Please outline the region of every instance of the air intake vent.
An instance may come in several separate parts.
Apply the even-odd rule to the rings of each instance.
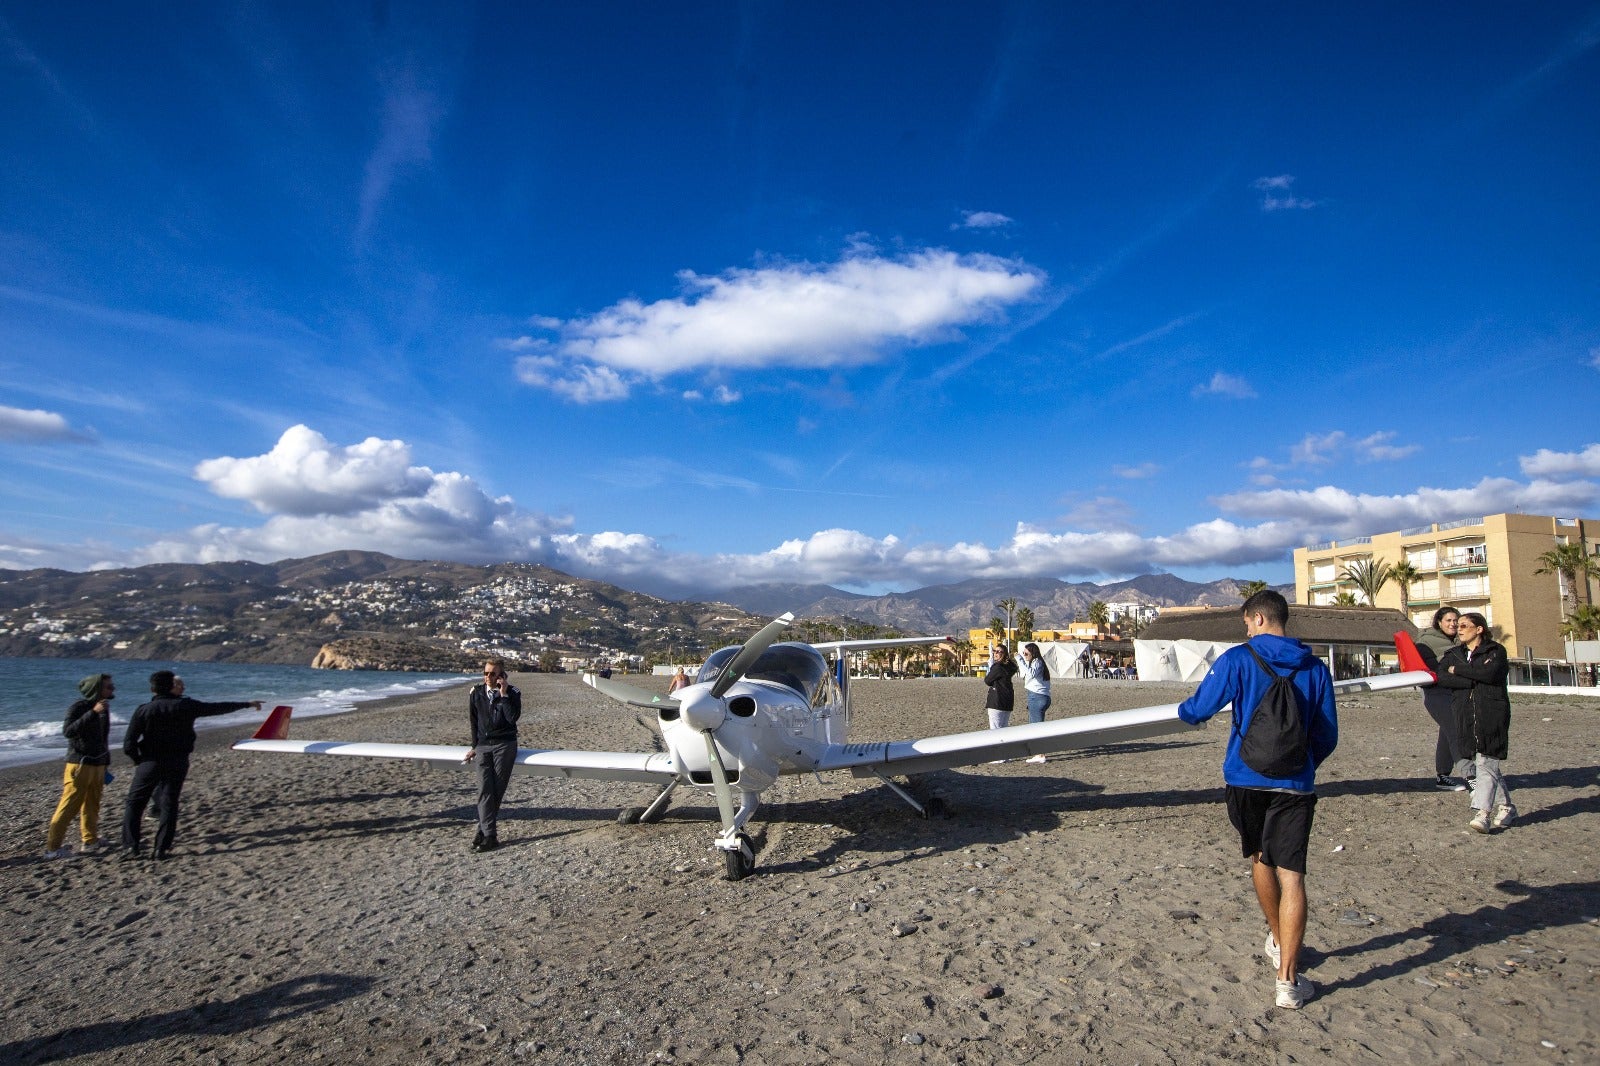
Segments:
[[[669,722],[678,720],[680,716],[680,708],[677,706],[668,706],[664,705],[659,708],[658,715],[660,721],[665,722]]]
[[[751,717],[756,711],[756,701],[748,696],[738,696],[728,701],[728,709],[731,714],[737,717],[746,718]]]

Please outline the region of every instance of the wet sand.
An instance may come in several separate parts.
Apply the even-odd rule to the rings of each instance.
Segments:
[[[397,762],[236,753],[226,747],[240,732],[203,733],[186,789],[175,859],[123,864],[110,855],[42,861],[43,827],[59,793],[59,763],[0,771],[5,922],[0,1062],[191,1063],[891,1063],[1419,1061],[1597,1062],[1600,1053],[1600,702],[1574,697],[1516,698],[1508,770],[1522,819],[1489,838],[1469,832],[1467,796],[1432,789],[1433,727],[1414,692],[1344,700],[1341,746],[1322,774],[1309,877],[1311,908],[1304,968],[1320,992],[1300,1013],[1272,1007],[1273,973],[1259,952],[1265,929],[1220,798],[1223,728],[1121,748],[926,775],[917,788],[946,802],[951,817],[923,821],[882,786],[841,775],[783,780],[752,822],[759,869],[739,884],[722,881],[712,796],[683,791],[660,825],[620,826],[616,811],[651,798],[649,786],[517,777],[509,793],[499,852],[472,855],[473,775]],[[653,750],[653,723],[562,676],[525,675],[524,746]],[[982,727],[979,681],[860,681],[855,688],[857,738],[901,738]],[[404,698],[298,724],[294,736],[463,743],[465,689]],[[1189,685],[1058,681],[1052,716],[1175,701]],[[113,840],[131,770],[119,755],[102,824]]]

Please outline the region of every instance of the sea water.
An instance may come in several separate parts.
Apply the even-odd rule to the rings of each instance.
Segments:
[[[111,746],[117,752],[129,718],[140,704],[150,699],[148,677],[154,670],[171,669],[184,678],[187,696],[203,701],[262,700],[263,708],[198,719],[197,729],[256,724],[277,704],[292,704],[296,718],[352,711],[358,703],[466,683],[466,675],[372,671],[333,671],[286,665],[90,659],[0,657],[0,767],[62,758],[67,744],[61,731],[66,711],[80,696],[76,686],[82,678],[98,672],[112,675],[118,692],[111,706]]]

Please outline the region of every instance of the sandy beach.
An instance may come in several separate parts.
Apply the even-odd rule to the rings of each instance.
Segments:
[[[1521,820],[1489,838],[1469,832],[1467,795],[1432,789],[1433,727],[1414,692],[1344,700],[1341,747],[1322,773],[1308,882],[1312,898],[1304,968],[1320,992],[1300,1013],[1274,1008],[1261,920],[1221,800],[1222,728],[1130,747],[931,774],[919,786],[947,803],[951,817],[922,821],[883,787],[842,775],[781,781],[753,822],[758,871],[739,884],[721,880],[710,794],[683,794],[658,826],[618,825],[617,810],[650,799],[649,787],[517,777],[508,795],[501,851],[471,855],[473,776],[396,762],[233,753],[237,732],[203,733],[186,789],[176,858],[160,865],[101,856],[42,861],[44,825],[58,795],[59,763],[0,773],[5,910],[0,1062],[189,1063],[396,1062],[737,1063],[1596,1062],[1600,1054],[1600,702],[1567,696],[1516,699],[1509,770]],[[524,675],[523,746],[651,751],[654,724],[562,676]],[[855,689],[857,738],[901,738],[981,727],[980,681],[861,681]],[[463,743],[465,689],[399,699],[299,724],[295,736]],[[1058,681],[1052,717],[1167,702],[1187,696],[1189,685]],[[102,834],[113,841],[131,768],[118,756]]]

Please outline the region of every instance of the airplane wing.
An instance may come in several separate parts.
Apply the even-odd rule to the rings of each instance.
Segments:
[[[1072,749],[1122,743],[1203,728],[1183,722],[1177,715],[1178,704],[1174,703],[1057,720],[904,741],[831,745],[818,761],[817,770],[849,769],[860,778],[878,773],[912,774],[1006,759],[1043,755]],[[1434,676],[1423,670],[1335,682],[1336,694],[1405,688],[1430,683]]]
[[[233,750],[309,755],[333,755],[368,758],[413,760],[436,766],[464,767],[468,746],[313,740],[291,740],[286,737],[290,708],[279,706],[250,739],[234,743]],[[539,776],[605,780],[649,782],[663,786],[678,778],[675,762],[669,754],[527,749],[518,748],[515,763],[524,772]]]
[[[956,637],[947,636],[886,638],[822,642],[811,644],[816,650],[825,655],[841,652],[863,651],[902,647],[921,646],[955,641]]]

